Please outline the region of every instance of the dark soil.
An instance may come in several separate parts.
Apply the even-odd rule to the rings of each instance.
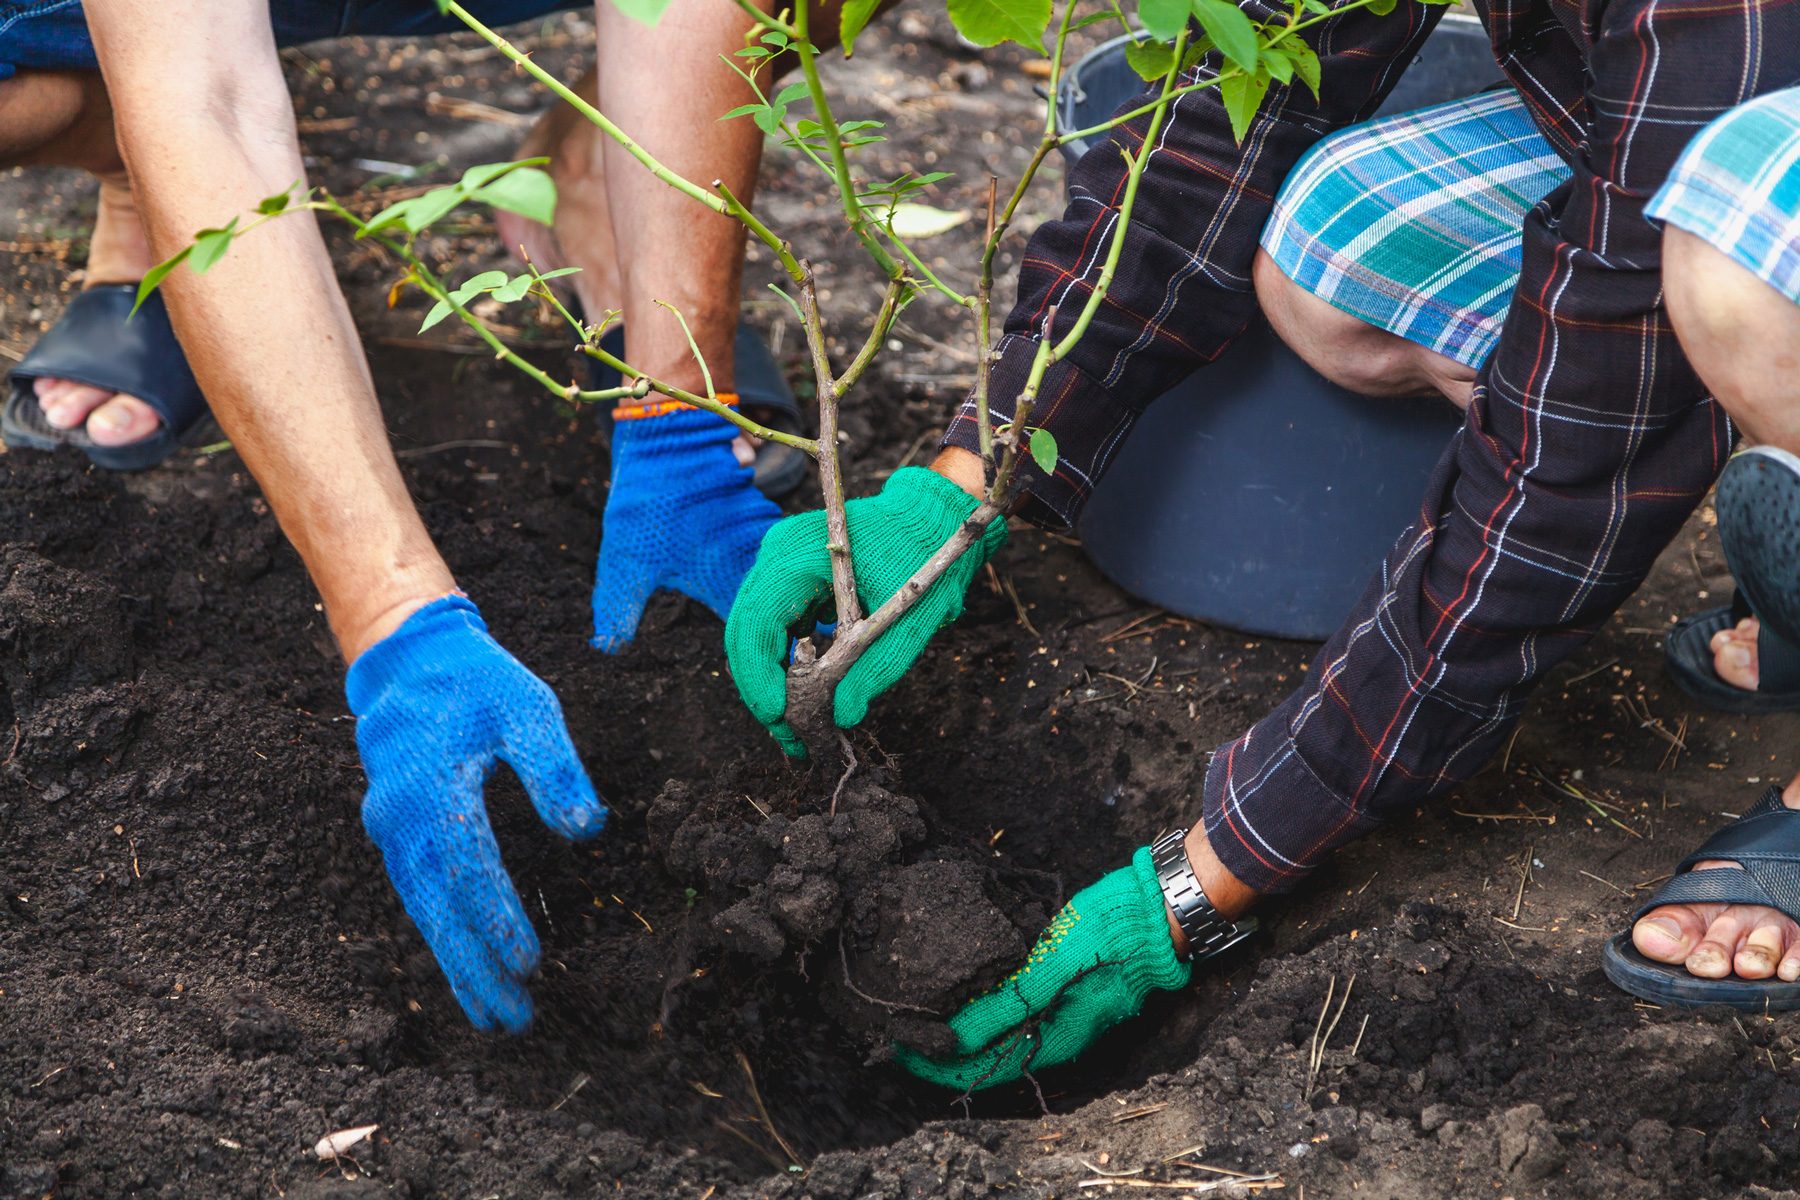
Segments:
[[[678,881],[693,884],[702,896],[710,948],[773,965],[820,957],[820,1000],[840,1025],[861,1035],[878,1060],[896,1039],[938,1056],[955,1053],[956,1039],[943,1020],[963,1001],[995,985],[1018,965],[1063,898],[1058,880],[977,859],[966,831],[945,830],[929,839],[921,804],[886,788],[886,772],[859,763],[834,786],[820,770],[790,775],[773,786],[735,769],[706,789],[671,780],[647,816],[649,844]]]
[[[614,658],[583,647],[606,463],[597,431],[448,333],[415,340],[417,301],[385,311],[389,266],[339,238],[337,252],[411,484],[435,536],[500,639],[559,692],[582,756],[617,812],[600,842],[575,848],[543,830],[510,775],[489,788],[498,838],[545,947],[535,1028],[516,1040],[472,1033],[394,897],[357,817],[363,779],[318,598],[233,455],[193,455],[142,477],[97,474],[78,456],[0,456],[0,1196],[1073,1197],[1085,1180],[1213,1178],[1183,1162],[1280,1175],[1296,1196],[1765,1196],[1800,1187],[1800,1021],[1653,1010],[1608,987],[1596,955],[1643,891],[1706,833],[1800,763],[1800,718],[1719,718],[1687,702],[1659,672],[1661,632],[1729,587],[1704,512],[1596,643],[1555,673],[1505,755],[1451,799],[1344,851],[1301,897],[1270,909],[1256,943],[1041,1083],[978,1096],[968,1112],[875,1058],[897,1021],[947,1009],[956,986],[1001,971],[1058,902],[1190,810],[1206,755],[1299,680],[1312,649],[1195,625],[1147,609],[1100,578],[1070,540],[1022,529],[909,677],[878,704],[833,815],[837,773],[794,774],[734,696],[710,613],[671,596],[654,603],[636,645]],[[387,186],[355,161],[447,159],[439,175],[506,154],[517,127],[450,117],[429,91],[528,111],[537,101],[489,52],[462,41],[432,46],[346,43],[288,55],[318,179],[341,191]],[[1031,127],[1030,81],[1005,54],[977,62],[940,29],[901,12],[844,76],[859,106],[892,124],[882,166],[954,169],[963,183],[934,202],[972,210],[983,172],[1014,173]],[[928,449],[969,369],[943,308],[920,305],[847,425],[854,491]],[[17,215],[0,346],[18,351],[59,311],[93,195],[69,175],[0,179]],[[852,261],[787,162],[771,159],[762,206],[823,261]],[[472,220],[433,247],[459,277],[500,261],[489,228]],[[842,264],[825,299],[850,339],[869,277]],[[565,20],[532,36],[539,61],[572,70],[585,28]],[[376,1122],[381,1129],[335,1164],[310,1149],[327,1132]],[[939,239],[946,261],[967,262],[968,227]],[[525,323],[516,339],[552,356],[551,335]],[[772,298],[759,317],[791,356]],[[1600,815],[1551,783],[1571,783],[1604,806]],[[1056,203],[1051,179],[1026,224]]]

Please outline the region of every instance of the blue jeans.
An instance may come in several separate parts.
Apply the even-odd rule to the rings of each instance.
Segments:
[[[271,0],[271,17],[277,44],[287,46],[320,39],[353,35],[380,36],[417,36],[459,31],[465,28],[456,18],[439,14],[432,0]],[[98,69],[80,0],[0,0],[0,81],[9,78],[19,69]],[[527,20],[555,12],[589,7],[579,0],[466,0],[465,7],[487,25],[498,26]]]

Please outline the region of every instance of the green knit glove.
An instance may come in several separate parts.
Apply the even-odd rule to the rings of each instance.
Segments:
[[[728,613],[725,640],[730,669],[743,702],[792,757],[804,757],[805,747],[784,718],[790,628],[831,599],[831,574],[825,513],[817,510],[784,518],[768,531]],[[927,468],[907,467],[895,472],[877,496],[851,500],[846,507],[859,597],[869,612],[888,599],[975,510],[978,502],[950,480]],[[1006,540],[1005,519],[996,517],[977,544],[950,566],[928,592],[856,660],[834,692],[834,721],[845,729],[863,721],[871,701],[903,677],[936,630],[962,614],[965,593],[976,572]]]
[[[1136,1015],[1151,989],[1176,989],[1188,984],[1192,968],[1174,954],[1162,893],[1147,845],[1136,852],[1130,865],[1114,871],[1075,895],[1041,936],[1022,968],[991,992],[969,1003],[948,1022],[959,1040],[960,1058],[935,1062],[906,1046],[896,1046],[897,1061],[913,1074],[932,1083],[966,1092],[1017,1080],[1025,1072],[1068,1062],[1079,1056],[1105,1030]]]

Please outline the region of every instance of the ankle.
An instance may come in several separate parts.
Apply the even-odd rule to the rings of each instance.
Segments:
[[[100,192],[94,230],[90,243],[85,282],[87,286],[104,283],[125,283],[138,281],[156,262],[143,227],[128,177],[122,172],[100,176]]]

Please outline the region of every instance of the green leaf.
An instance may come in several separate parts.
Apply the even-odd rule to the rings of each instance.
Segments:
[[[472,197],[496,208],[515,213],[545,226],[552,224],[557,200],[555,184],[548,173],[536,167],[522,167],[503,174],[498,178],[472,191]]]
[[[1051,0],[947,0],[947,12],[958,32],[979,46],[988,47],[1010,40],[1035,50],[1041,48],[1042,39],[1051,17]]]
[[[437,11],[440,15],[449,15],[449,0],[434,0]]]
[[[415,205],[416,198],[410,198],[398,202],[379,212],[369,219],[357,236],[363,236],[402,222]]]
[[[293,187],[279,193],[262,199],[256,207],[256,212],[261,215],[274,215],[284,212],[292,199]]]
[[[1254,75],[1241,75],[1225,78],[1220,85],[1221,97],[1229,115],[1235,139],[1240,145],[1269,86],[1269,75],[1260,72]]]
[[[616,7],[626,15],[646,25],[655,26],[671,0],[612,0]]]
[[[784,110],[794,102],[808,96],[809,90],[807,83],[803,81],[797,81],[782,88],[771,102],[773,107]]]
[[[454,311],[448,302],[439,300],[428,313],[418,331],[422,334],[449,316]]]
[[[1129,27],[1119,12],[1110,10],[1090,14],[1075,21],[1071,26],[1071,32],[1082,30],[1093,25],[1102,23],[1119,22],[1122,27],[1128,31]]]
[[[1285,47],[1263,47],[1260,56],[1261,65],[1275,80],[1285,84],[1291,82],[1294,72],[1294,64],[1285,52]]]
[[[1302,6],[1305,11],[1324,16],[1332,11],[1328,5],[1321,0],[1302,0]]]
[[[1032,431],[1029,440],[1029,448],[1033,460],[1042,472],[1047,475],[1054,474],[1059,457],[1057,440],[1048,430],[1040,427]]]
[[[915,203],[901,203],[894,206],[888,226],[896,236],[907,239],[929,238],[942,234],[967,222],[972,214],[966,210],[946,210]]]
[[[1247,72],[1256,70],[1259,49],[1255,23],[1228,0],[1191,0],[1194,13],[1205,32],[1220,50],[1228,62]]]
[[[189,261],[190,269],[197,274],[204,274],[221,259],[232,242],[239,219],[234,217],[224,228],[202,230],[196,236]]]
[[[534,283],[533,277],[528,273],[521,273],[492,291],[493,298],[502,303],[513,303],[523,298]]]
[[[738,106],[719,117],[720,121],[729,120],[760,112],[766,109],[768,105],[758,102],[754,102]]]
[[[1192,11],[1191,0],[1139,0],[1138,13],[1145,29],[1158,41],[1171,42],[1186,26]]]
[[[793,43],[787,34],[778,30],[764,31],[759,40],[766,45],[782,49],[786,49]]]
[[[461,185],[445,185],[399,203],[377,215],[368,225],[371,232],[397,222],[410,233],[417,233],[450,212],[467,197]]]
[[[743,48],[733,52],[733,56],[751,59],[762,59],[770,56],[773,52],[765,47],[755,46]]]
[[[1378,16],[1384,16],[1389,14],[1396,8],[1397,0],[1374,0],[1368,6],[1369,11]]]
[[[1152,40],[1139,40],[1125,45],[1125,56],[1128,63],[1136,74],[1145,81],[1153,81],[1165,77],[1174,64],[1174,49],[1172,43]]]
[[[1315,51],[1303,42],[1296,42],[1290,47],[1289,52],[1294,68],[1294,72],[1307,86],[1316,100],[1320,98],[1321,70],[1320,61]]]
[[[854,51],[854,45],[857,38],[875,14],[881,0],[847,0],[840,12],[840,38],[845,58],[851,57]]]
[[[507,273],[497,270],[492,270],[478,273],[450,293],[450,297],[458,303],[464,303],[475,296],[500,286],[508,281]]]
[[[149,295],[173,270],[189,257],[193,246],[185,247],[172,257],[154,266],[145,273],[139,285],[132,311],[133,316]]]
[[[547,271],[539,272],[538,279],[547,280],[574,274],[581,273],[581,268],[571,267],[565,267]]]
[[[1190,39],[1181,64],[1181,70],[1185,72],[1199,66],[1203,59],[1216,48],[1213,44],[1211,38],[1202,33]]]

